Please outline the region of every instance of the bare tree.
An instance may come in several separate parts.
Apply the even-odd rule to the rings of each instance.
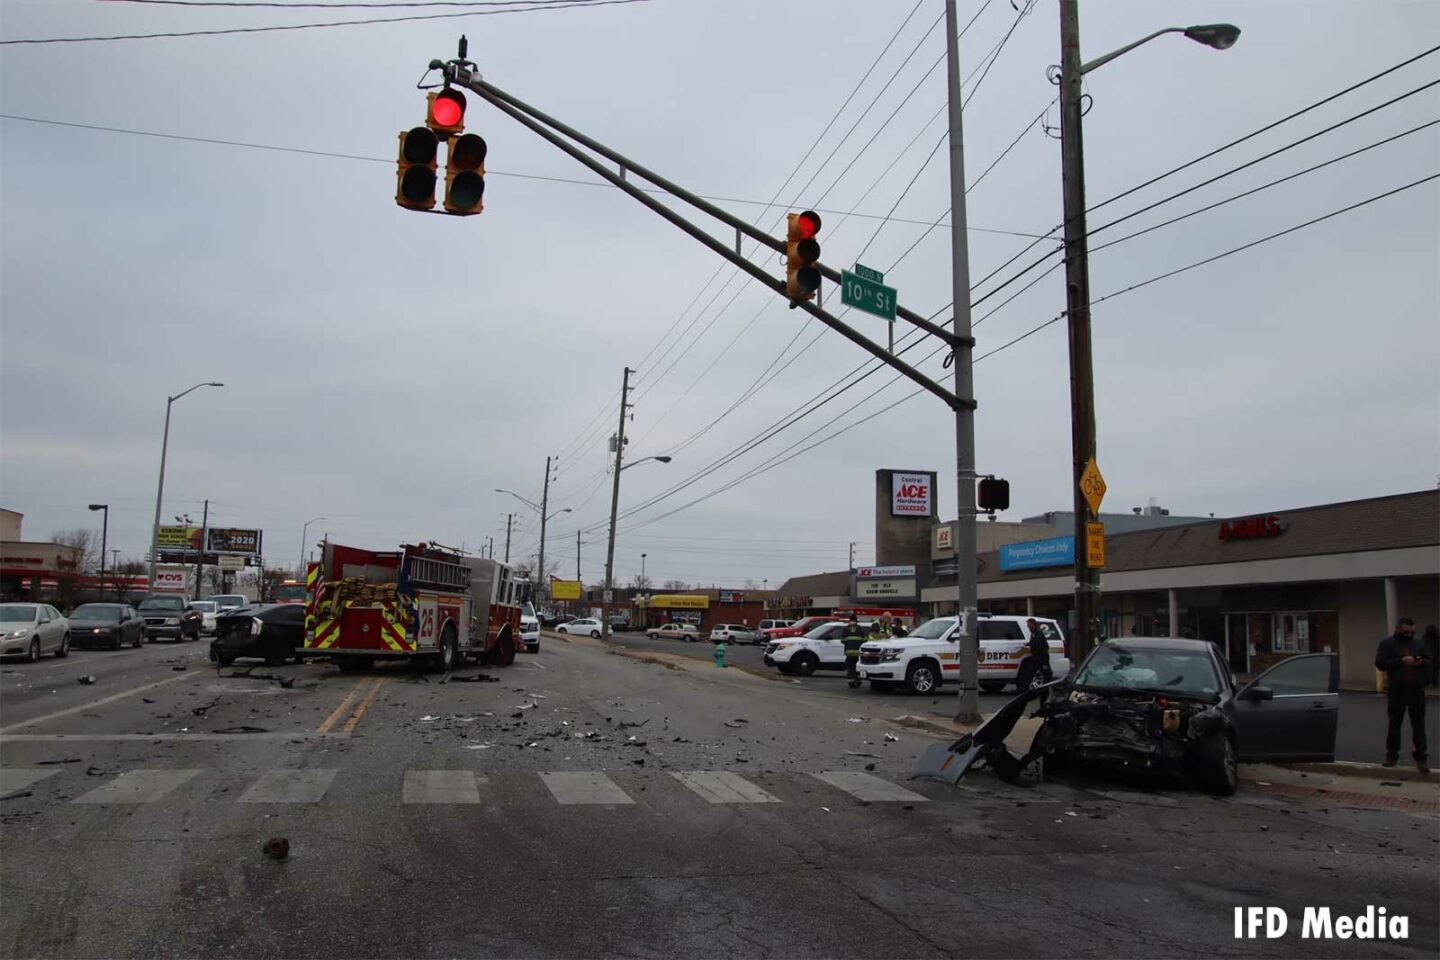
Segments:
[[[760,590],[760,584],[752,578],[749,578],[744,581],[743,589],[750,591]]]
[[[73,528],[52,533],[51,541],[57,544],[72,548],[76,551],[77,570],[85,574],[98,569],[100,539],[93,531],[83,528]]]
[[[674,579],[664,581],[663,588],[669,590],[686,590],[690,589],[690,585],[683,581]]]
[[[631,578],[630,587],[634,590],[650,590],[653,586],[653,579],[645,575],[636,574]]]

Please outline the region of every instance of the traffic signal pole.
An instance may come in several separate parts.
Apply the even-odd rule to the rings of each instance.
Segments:
[[[476,94],[706,246],[783,297],[787,294],[783,283],[626,179],[553,132],[548,126],[619,165],[622,171],[632,172],[781,254],[785,251],[786,244],[700,198],[486,82],[464,66],[433,61],[432,68],[444,68],[446,77]],[[819,307],[807,301],[797,301],[796,305],[942,400],[953,409],[958,404],[975,405],[972,399],[958,398],[941,385]],[[896,312],[909,322],[955,348],[962,342],[953,333],[904,308]],[[838,272],[817,263],[822,275],[838,283]]]
[[[977,622],[978,588],[975,482],[974,405],[955,406],[957,501],[957,623],[959,627],[960,680],[956,721],[963,723],[979,723]],[[956,0],[946,0],[949,149],[951,201],[952,283],[955,334],[959,343],[954,352],[954,387],[957,398],[973,396],[971,316],[963,138],[961,81]]]

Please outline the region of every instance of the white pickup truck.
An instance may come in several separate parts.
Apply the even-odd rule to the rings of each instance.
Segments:
[[[862,645],[858,670],[860,679],[869,681],[871,690],[884,690],[901,683],[916,694],[931,694],[945,683],[956,683],[960,677],[959,639],[956,635],[956,617],[935,618],[919,626],[906,637],[867,642]],[[1071,667],[1060,626],[1054,619],[981,614],[977,618],[979,641],[978,685],[987,692],[998,692],[1016,679],[1021,661],[1029,654],[1028,620],[1033,618],[1048,641],[1051,669],[1056,680],[1067,676]]]

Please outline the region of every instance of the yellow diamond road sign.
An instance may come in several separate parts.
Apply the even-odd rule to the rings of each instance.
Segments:
[[[1087,462],[1080,481],[1081,490],[1089,506],[1092,513],[1098,515],[1107,487],[1095,461],[1093,457]]]

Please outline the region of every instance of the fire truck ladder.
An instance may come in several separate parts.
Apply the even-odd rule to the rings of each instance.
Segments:
[[[431,559],[411,556],[409,573],[412,581],[436,588],[461,592],[469,589],[471,571],[467,566]]]

